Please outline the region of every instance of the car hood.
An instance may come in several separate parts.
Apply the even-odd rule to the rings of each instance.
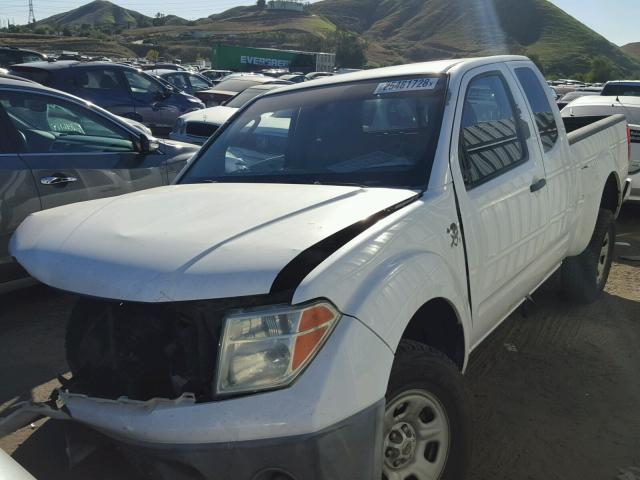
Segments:
[[[19,227],[11,239],[10,252],[32,276],[46,284],[64,290],[92,296],[130,301],[157,302],[235,297],[268,293],[280,271],[303,251],[335,233],[415,196],[417,192],[400,189],[371,189],[352,187],[312,185],[242,184],[200,184],[169,186],[61,207],[32,214]]]
[[[199,110],[186,114],[181,117],[184,121],[191,122],[202,122],[217,125],[222,125],[239,109],[235,108],[222,106],[213,107]]]

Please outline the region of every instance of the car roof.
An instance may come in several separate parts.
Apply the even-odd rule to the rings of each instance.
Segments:
[[[88,68],[104,66],[104,67],[128,69],[136,69],[133,67],[113,62],[100,61],[82,62],[75,60],[63,60],[54,62],[44,61],[34,62],[12,65],[11,68],[18,67],[27,67],[40,69],[50,71],[60,70],[70,68]]]
[[[277,88],[281,88],[285,86],[289,85],[289,83],[275,83],[271,82],[273,83],[266,83],[255,85],[247,89],[248,90],[266,90],[264,91],[272,90]]]

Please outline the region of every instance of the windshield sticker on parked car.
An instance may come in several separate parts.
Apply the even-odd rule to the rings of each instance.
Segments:
[[[409,91],[431,90],[435,89],[439,79],[437,78],[418,78],[414,79],[398,80],[378,84],[373,94],[382,94],[395,93]]]

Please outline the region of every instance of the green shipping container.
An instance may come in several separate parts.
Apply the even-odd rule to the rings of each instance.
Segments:
[[[316,65],[316,59],[314,53],[301,52],[284,50],[243,47],[223,45],[215,45],[212,49],[211,60],[213,69],[225,69],[242,72],[255,71],[274,68],[281,69],[288,69],[292,71],[308,72],[315,71]]]

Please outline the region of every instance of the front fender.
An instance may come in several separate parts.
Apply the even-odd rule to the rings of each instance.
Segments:
[[[321,297],[330,299],[343,313],[357,318],[383,340],[394,352],[414,314],[427,302],[433,299],[442,298],[452,305],[463,328],[466,346],[471,325],[468,300],[463,248],[461,244],[453,246],[450,237],[444,234],[452,219],[439,213],[440,206],[445,212],[447,202],[441,199],[437,202],[418,202],[380,224],[354,244],[349,245],[335,253],[305,279],[295,292],[293,303],[298,303]]]

